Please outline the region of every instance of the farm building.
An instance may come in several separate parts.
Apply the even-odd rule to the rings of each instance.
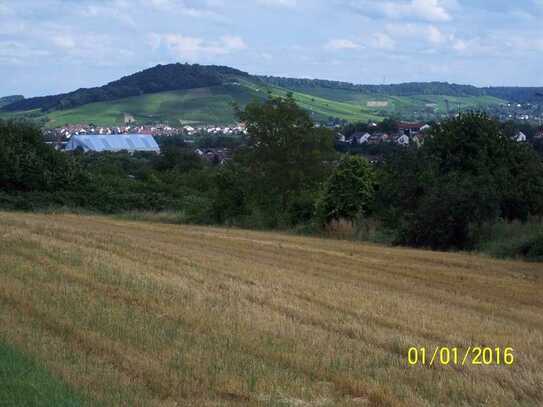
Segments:
[[[116,135],[76,135],[72,137],[65,147],[65,151],[74,151],[80,149],[86,152],[117,152],[121,151],[136,152],[151,152],[160,153],[160,149],[153,136],[142,134],[120,134]]]

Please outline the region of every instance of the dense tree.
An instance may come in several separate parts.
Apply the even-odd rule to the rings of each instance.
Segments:
[[[42,142],[40,130],[30,124],[0,121],[0,189],[15,191],[51,191],[76,186],[83,181],[82,174],[76,162],[69,157]]]
[[[529,214],[542,214],[543,184],[543,166],[539,158],[528,145],[522,145],[511,140],[503,131],[498,122],[478,113],[467,113],[434,127],[422,148],[406,150],[387,162],[386,168],[379,196],[381,215],[388,225],[397,231],[399,242],[435,248],[465,248],[475,244],[483,223],[495,221],[498,216],[511,220],[515,219],[526,220]]]
[[[395,134],[398,130],[398,121],[393,119],[387,118],[378,124],[378,127],[379,131],[391,134]]]
[[[243,111],[239,111],[240,120],[246,124],[248,133],[246,141],[247,145],[235,159],[249,170],[253,185],[252,189],[257,204],[272,211],[283,212],[287,210],[290,201],[304,191],[315,190],[328,174],[328,162],[334,158],[333,135],[329,130],[315,127],[308,114],[296,104],[290,94],[287,98],[271,97],[263,103],[255,102],[249,104]]]
[[[190,148],[173,144],[168,144],[161,147],[161,155],[156,158],[154,165],[155,169],[159,171],[171,171],[183,173],[193,170],[203,168],[203,162]]]
[[[368,216],[372,211],[374,202],[376,178],[375,173],[368,161],[360,157],[347,155],[343,157],[339,164],[331,176],[325,184],[320,198],[317,204],[317,215],[320,223],[325,224],[334,220],[338,221],[343,219],[353,221],[362,216]]]
[[[215,177],[215,184],[216,190],[212,208],[213,221],[221,224],[230,223],[242,223],[242,218],[248,215],[248,209],[250,192],[249,175],[246,169],[234,162],[231,162],[219,169]]]

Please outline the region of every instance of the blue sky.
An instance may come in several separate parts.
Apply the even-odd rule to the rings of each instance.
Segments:
[[[80,87],[96,86],[160,63],[184,62],[227,65],[257,74],[330,79],[361,83],[391,83],[434,80],[481,85],[543,86],[543,0],[242,0],[0,0],[0,95],[17,94],[32,96],[70,91]]]

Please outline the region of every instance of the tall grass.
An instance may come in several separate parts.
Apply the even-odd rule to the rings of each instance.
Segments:
[[[113,215],[113,217],[121,220],[140,221],[161,223],[172,224],[184,224],[189,223],[189,218],[184,211],[161,211],[157,212],[147,211],[128,211]]]
[[[509,223],[501,221],[489,227],[477,249],[480,252],[499,258],[527,258],[528,260],[543,261],[543,222],[539,219],[532,219],[527,223],[515,222]]]

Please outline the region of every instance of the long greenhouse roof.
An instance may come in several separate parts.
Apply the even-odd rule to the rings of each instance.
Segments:
[[[66,150],[76,150],[77,148],[81,148],[85,151],[94,151],[98,152],[107,151],[142,151],[159,152],[160,149],[153,136],[144,134],[120,134],[118,135],[77,135],[72,137],[66,146]]]

